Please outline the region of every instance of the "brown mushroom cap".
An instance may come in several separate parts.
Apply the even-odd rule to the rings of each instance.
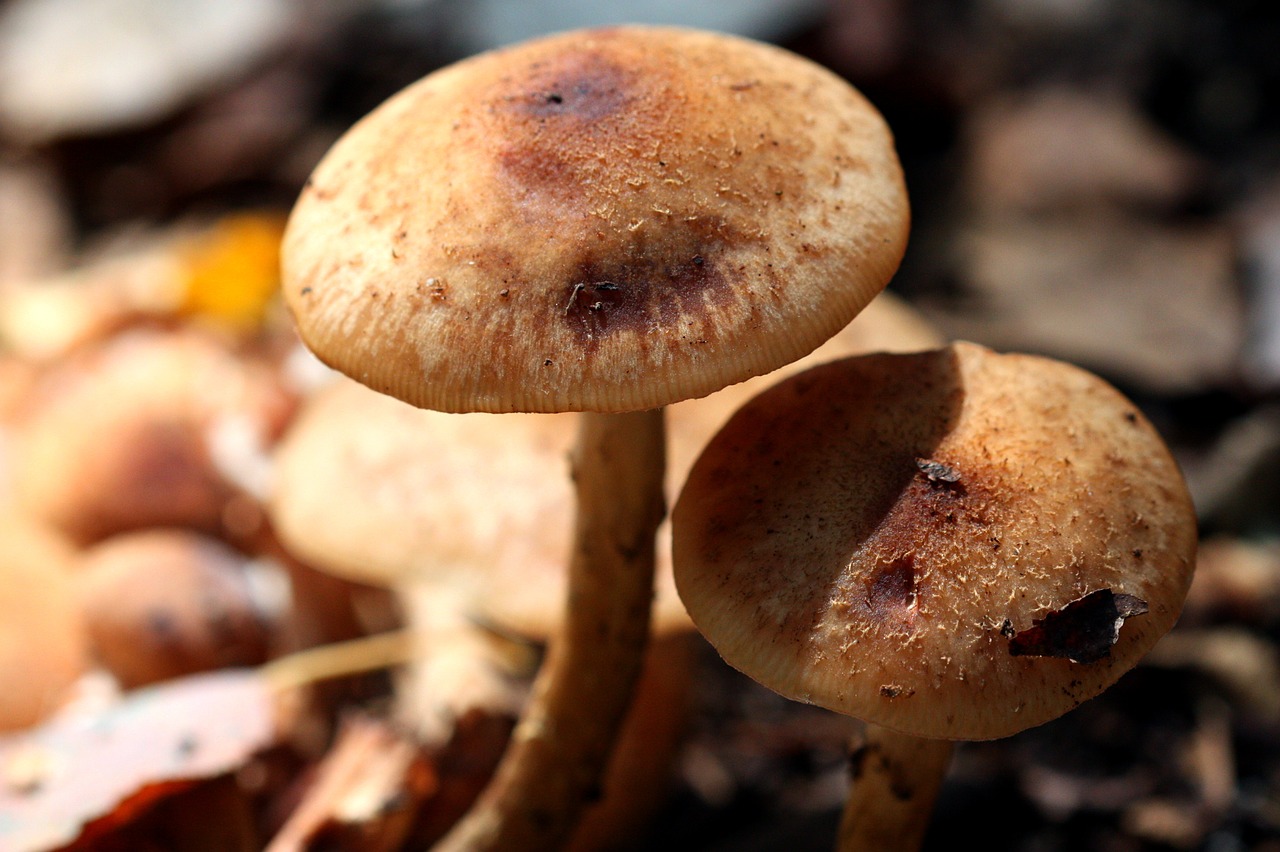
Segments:
[[[543,564],[564,564],[569,543],[565,520],[571,508],[567,454],[575,429],[574,419],[536,414],[502,419],[489,414],[451,415],[417,409],[343,378],[308,400],[276,449],[275,481],[270,512],[276,531],[289,550],[312,565],[356,581],[387,586],[446,582],[469,588],[462,599],[519,597],[537,593]],[[494,587],[511,589],[510,594],[487,594]]]
[[[0,587],[5,591],[0,597],[0,732],[30,726],[53,712],[68,698],[73,684],[89,665],[89,646],[71,572],[75,557],[72,545],[50,529],[6,508],[0,515]]]
[[[276,449],[276,480],[270,512],[277,533],[291,552],[316,567],[359,582],[387,586],[419,585],[448,592],[468,614],[530,637],[544,638],[558,630],[564,605],[573,500],[568,458],[578,424],[572,415],[455,415],[415,408],[344,379],[310,399]],[[655,618],[659,630],[689,625],[670,579],[669,565],[661,576]]]
[[[1131,403],[1103,381],[1079,369],[1040,357],[998,354],[963,342],[938,351],[902,356],[878,355],[840,361],[800,374],[757,397],[711,442],[691,474],[673,514],[676,582],[692,618],[728,662],[783,695],[824,706],[914,736],[959,739],[997,738],[1048,721],[1102,691],[1131,667],[1174,624],[1192,576],[1196,534],[1194,511],[1180,473],[1157,433]]]
[[[709,393],[797,359],[845,325],[889,281],[904,251],[909,217],[904,184],[889,132],[875,108],[836,75],[780,49],[723,35],[664,28],[627,27],[562,34],[487,53],[436,72],[392,98],[353,128],[316,169],[292,214],[283,248],[284,292],[307,344],[328,363],[374,388],[419,406],[449,411],[638,411]]]
[[[256,665],[266,658],[270,638],[268,621],[255,604],[245,572],[246,558],[217,540],[195,532],[175,529],[153,529],[115,536],[83,552],[77,578],[86,625],[97,657],[125,687],[131,688],[194,673],[226,667]]]
[[[138,329],[122,333],[51,368],[39,378],[18,416],[14,431],[14,496],[19,505],[84,544],[118,532],[160,525],[187,526],[213,531],[222,528],[224,510],[239,490],[214,460],[216,430],[239,425],[265,445],[279,433],[292,408],[292,401],[266,365],[243,360],[212,338],[193,332]]]

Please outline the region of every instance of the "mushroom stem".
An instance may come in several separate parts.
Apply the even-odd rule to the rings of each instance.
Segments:
[[[620,414],[583,414],[573,464],[578,507],[570,565],[568,600],[563,630],[553,641],[527,707],[495,777],[472,811],[435,847],[439,850],[550,850],[563,848],[584,807],[599,797],[601,777],[638,676],[649,627],[656,531],[664,513],[663,478],[665,462],[663,412],[658,410]]]
[[[417,641],[416,653],[397,687],[398,713],[412,726],[423,745],[442,750],[454,735],[458,719],[477,709],[491,715],[516,716],[526,696],[514,677],[520,670],[516,643],[482,628],[467,615],[466,603],[440,586],[413,580],[399,592]],[[524,671],[532,670],[532,659]],[[530,658],[534,651],[525,648]]]
[[[927,739],[899,733],[868,722],[863,741],[854,748],[851,755],[852,784],[840,824],[837,847],[840,852],[868,852],[872,850],[895,850],[909,852],[921,847],[935,800],[948,768],[954,745],[951,740]]]

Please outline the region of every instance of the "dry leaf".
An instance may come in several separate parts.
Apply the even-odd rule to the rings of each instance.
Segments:
[[[252,756],[275,742],[279,728],[275,687],[256,670],[233,670],[183,679],[132,693],[100,713],[63,715],[38,728],[0,740],[0,849],[17,852],[58,849],[78,839],[89,839],[130,821],[162,798],[238,768]]]

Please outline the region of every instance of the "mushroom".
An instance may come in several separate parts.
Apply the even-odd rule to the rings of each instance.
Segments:
[[[268,619],[255,600],[246,570],[246,558],[217,540],[194,532],[176,529],[154,529],[115,536],[84,551],[77,573],[80,602],[96,657],[126,689],[222,667],[257,665],[266,659],[270,637]]]
[[[738,412],[698,458],[673,512],[675,580],[694,622],[729,663],[778,693],[870,722],[870,741],[855,763],[855,783],[842,828],[842,848],[872,848],[890,838],[895,849],[917,844],[954,740],[999,738],[1051,720],[1104,690],[1136,663],[1175,622],[1192,577],[1197,533],[1193,508],[1179,470],[1155,431],[1136,407],[1103,381],[1077,368],[1040,357],[996,354],[974,344],[958,343],[940,350],[903,356],[876,355],[844,360],[803,372],[763,393]]]
[[[571,418],[548,415],[449,415],[415,408],[341,378],[307,401],[275,451],[275,482],[269,508],[272,526],[287,552],[319,571],[395,593],[417,638],[417,657],[401,687],[399,712],[428,744],[447,740],[459,708],[476,707],[496,712],[514,711],[519,704],[505,675],[500,653],[473,624],[478,619],[521,634],[546,617],[539,614],[562,599],[569,532],[559,521],[572,504],[572,491],[563,473],[575,426]]]
[[[0,596],[0,732],[28,727],[50,715],[70,697],[74,683],[89,665],[89,648],[71,571],[75,556],[71,544],[55,532],[6,506],[0,513],[0,585],[6,592]]]
[[[240,359],[213,338],[190,331],[127,330],[50,368],[36,380],[14,424],[14,502],[84,545],[119,532],[155,526],[180,526],[232,534],[250,533],[260,517],[251,494],[255,455],[274,439],[293,410],[293,401],[265,364]]]
[[[420,646],[399,696],[400,709],[430,746],[442,748],[453,733],[455,721],[478,711],[497,716],[515,715],[524,697],[511,681],[509,657],[485,630],[543,644],[558,633],[563,615],[570,531],[560,520],[572,508],[573,488],[561,472],[577,426],[571,415],[451,415],[415,408],[342,378],[308,401],[278,447],[271,519],[285,547],[310,564],[350,580],[389,586],[399,594]],[[609,848],[641,828],[661,802],[683,728],[691,660],[692,627],[671,581],[669,558],[661,561],[645,668],[608,770],[602,800],[589,807],[568,848],[581,850]],[[672,420],[680,423],[679,410],[711,399],[674,405]]]
[[[283,247],[283,287],[303,338],[322,360],[366,384],[417,406],[452,412],[584,411],[574,461],[578,511],[570,581],[573,604],[492,790],[444,846],[534,849],[559,846],[596,783],[639,665],[648,619],[654,531],[662,515],[662,407],[770,371],[807,353],[844,325],[888,282],[904,252],[909,216],[901,171],[884,121],[863,97],[837,76],[783,50],[723,35],[664,28],[626,27],[566,33],[481,55],[436,72],[393,97],[345,134],[312,174],[290,218]]]

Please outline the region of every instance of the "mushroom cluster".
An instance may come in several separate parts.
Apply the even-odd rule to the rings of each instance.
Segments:
[[[258,664],[277,653],[358,633],[340,584],[299,564],[287,565],[265,521],[264,497],[270,449],[294,415],[300,392],[285,374],[283,353],[297,342],[267,286],[278,286],[278,245],[282,217],[242,213],[199,226],[189,223],[143,236],[59,276],[0,287],[0,490],[0,523],[5,529],[2,568],[11,578],[0,679],[24,684],[0,704],[21,707],[0,728],[25,727],[48,718],[85,691],[80,675],[123,691],[218,668]],[[43,625],[37,631],[23,625],[31,618]]]
[[[582,412],[571,464],[577,523],[563,551],[569,567],[564,615],[495,783],[440,846],[445,849],[557,848],[597,786],[636,675],[650,617],[656,532],[663,515],[664,408],[773,371],[813,351],[871,301],[894,273],[904,251],[910,214],[889,129],[861,95],[830,73],[781,50],[721,35],[662,28],[624,27],[562,34],[483,54],[429,75],[383,104],[340,139],[312,174],[289,220],[284,243],[284,292],[304,340],[323,361],[372,388],[415,406],[453,414]],[[699,627],[729,662],[782,693],[873,722],[842,832],[845,846],[919,843],[919,809],[932,799],[955,739],[999,737],[1051,719],[1109,686],[1173,624],[1189,583],[1195,540],[1194,516],[1176,465],[1135,407],[1092,376],[1061,364],[958,344],[922,355],[841,361],[794,377],[738,413],[694,467],[675,514],[675,564],[681,595]],[[451,524],[459,541],[475,537],[509,550],[485,519],[466,513]],[[451,424],[426,455],[464,457],[470,425]],[[434,557],[397,555],[424,574]],[[541,526],[533,504],[522,523]]]
[[[340,138],[307,181],[291,214],[237,213],[77,248],[78,260],[18,258],[0,271],[0,674],[0,732],[27,729],[0,742],[0,848],[15,821],[42,832],[59,821],[40,814],[51,798],[76,799],[66,841],[91,822],[109,846],[154,846],[145,817],[137,799],[91,803],[67,767],[96,769],[98,751],[28,749],[48,727],[100,730],[99,686],[130,716],[156,683],[191,702],[212,669],[291,692],[269,752],[238,752],[229,776],[191,788],[189,836],[228,823],[200,842],[248,848],[263,827],[279,830],[268,848],[608,849],[635,843],[664,800],[688,717],[698,630],[730,664],[779,694],[862,720],[839,842],[845,850],[919,847],[957,741],[1002,737],[1055,718],[1114,684],[1176,620],[1190,581],[1196,534],[1192,505],[1173,458],[1135,405],[1095,377],[1068,364],[945,341],[882,291],[905,253],[910,218],[903,176],[886,123],[862,95],[833,73],[776,47],[688,29],[628,26],[563,33],[480,55],[437,71],[393,97]],[[140,730],[140,752],[193,769],[214,752],[193,709],[172,738]],[[123,794],[165,797],[201,775],[158,779],[111,771]],[[306,691],[304,710],[293,688],[342,671],[404,664],[402,671]],[[693,750],[684,776],[709,801],[721,776]],[[265,663],[283,652],[400,626],[363,642]],[[363,707],[358,723],[335,722],[355,690]],[[225,705],[209,702],[207,719],[222,725]]]
[[[303,338],[322,360],[371,387],[414,405],[449,412],[583,412],[572,464],[577,503],[566,615],[492,791],[443,843],[444,848],[557,848],[594,790],[637,673],[648,627],[656,529],[663,515],[663,407],[771,371],[810,352],[842,327],[886,285],[904,253],[909,214],[901,170],[885,122],[863,97],[835,74],[780,49],[724,35],[666,28],[622,27],[562,34],[479,55],[429,75],[383,104],[340,139],[313,172],[287,223],[283,254],[284,292]]]

